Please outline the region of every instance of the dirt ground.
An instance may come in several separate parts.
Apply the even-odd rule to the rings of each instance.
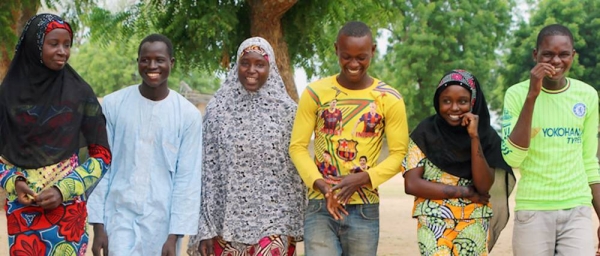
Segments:
[[[380,236],[378,254],[382,256],[419,255],[416,239],[416,220],[412,219],[410,215],[413,203],[413,197],[405,194],[402,177],[397,175],[380,187],[381,200],[380,211]],[[494,249],[490,255],[495,256],[512,255],[511,240],[513,222],[511,217],[507,226],[502,233]],[[6,232],[6,223],[5,214],[0,212],[0,255],[8,255]],[[303,255],[303,246],[301,242],[298,246],[298,255]],[[514,205],[514,196],[511,200],[511,210]],[[187,249],[187,236],[183,243]],[[92,256],[91,248],[86,255]],[[593,218],[597,227],[598,223],[597,218]],[[186,255],[185,250],[182,250],[181,256]],[[91,226],[88,230],[92,232]]]

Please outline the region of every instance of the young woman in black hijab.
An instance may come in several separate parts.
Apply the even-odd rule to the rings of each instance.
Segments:
[[[88,239],[85,229],[87,213],[85,200],[110,165],[111,155],[107,139],[105,119],[98,101],[92,89],[67,62],[73,40],[72,27],[55,14],[39,14],[30,19],[24,28],[8,71],[0,87],[0,185],[7,193],[6,208],[10,255],[84,255]],[[80,166],[77,153],[82,144],[87,146],[90,157]]]
[[[436,114],[421,121],[411,134],[408,152],[403,162],[403,172],[406,192],[415,196],[413,217],[418,219],[418,241],[421,255],[487,255],[508,220],[508,197],[515,183],[515,179],[511,168],[504,162],[501,152],[501,140],[498,134],[490,125],[490,114],[480,84],[473,75],[463,70],[455,70],[448,73],[441,79],[434,96],[434,105]]]

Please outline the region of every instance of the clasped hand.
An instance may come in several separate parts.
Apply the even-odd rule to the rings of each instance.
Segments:
[[[53,186],[47,189],[42,190],[39,194],[35,193],[28,185],[25,181],[21,180],[15,181],[15,190],[17,194],[17,198],[18,202],[24,205],[31,205],[35,203],[39,206],[44,209],[53,209],[57,207],[63,203],[62,195],[57,187]]]
[[[323,179],[318,180],[316,183],[317,188],[323,193],[326,201],[328,211],[335,220],[343,219],[343,215],[348,215],[348,213],[344,206],[349,202],[353,194],[370,181],[369,175],[365,172],[360,172],[362,173],[351,174],[341,177],[329,177],[336,185],[332,187]]]

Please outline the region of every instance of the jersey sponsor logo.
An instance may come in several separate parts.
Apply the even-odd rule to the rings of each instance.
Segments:
[[[556,137],[557,138],[562,138],[566,137],[568,145],[569,144],[580,144],[582,141],[582,132],[581,128],[571,127],[551,127],[547,128],[543,128],[542,131],[543,135],[544,133],[544,137],[552,138]]]
[[[586,113],[586,105],[582,103],[576,103],[573,108],[572,110],[574,114],[578,117],[583,117]]]

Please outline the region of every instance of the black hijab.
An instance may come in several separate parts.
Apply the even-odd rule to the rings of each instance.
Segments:
[[[432,163],[444,171],[462,178],[471,179],[471,142],[466,127],[449,125],[439,114],[439,96],[448,86],[459,85],[471,92],[471,112],[479,116],[478,131],[482,148],[489,166],[495,169],[495,181],[490,191],[493,216],[490,222],[490,234],[487,249],[491,250],[509,219],[509,212],[508,198],[515,185],[516,180],[511,167],[504,161],[501,151],[501,139],[498,134],[490,125],[490,114],[480,85],[476,78],[468,72],[463,70],[455,70],[448,73],[440,80],[433,99],[436,114],[423,120],[409,136],[413,140]]]
[[[8,71],[0,87],[0,155],[14,165],[24,168],[37,168],[57,163],[75,154],[81,145],[98,145],[108,149],[105,119],[98,101],[91,87],[67,64],[59,71],[50,70],[42,61],[42,52],[45,35],[54,29],[66,29],[71,35],[71,43],[73,37],[70,25],[54,14],[40,14],[31,18],[25,26],[16,48],[16,52]]]
[[[455,85],[461,86],[471,92],[471,112],[479,116],[478,131],[483,151],[489,166],[493,168],[500,168],[508,171],[512,170],[503,159],[501,152],[501,140],[498,134],[490,125],[490,116],[487,104],[477,79],[468,72],[460,70],[456,70],[448,73],[442,78],[435,93],[434,100],[434,105],[436,114],[423,120],[414,130],[410,136],[427,157],[432,163],[446,172],[462,178],[471,179],[471,141],[468,133],[466,127],[449,125],[440,115],[439,110],[439,96],[448,86]]]

